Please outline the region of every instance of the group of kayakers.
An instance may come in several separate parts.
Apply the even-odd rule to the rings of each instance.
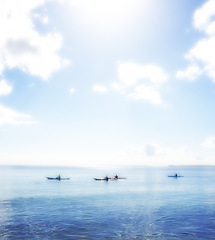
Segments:
[[[105,178],[93,178],[96,180],[102,180],[107,181],[111,180],[126,179],[126,178],[119,177],[121,178],[119,178],[117,174],[113,177],[108,177],[107,174]],[[70,178],[62,178],[61,175],[58,175],[58,176],[54,178],[48,177],[47,178],[47,179],[52,180],[70,180]],[[173,177],[175,178],[182,177],[184,176],[179,176],[176,172],[176,174],[168,176],[169,177]]]

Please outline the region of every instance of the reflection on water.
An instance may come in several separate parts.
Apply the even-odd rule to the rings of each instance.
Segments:
[[[215,207],[214,168],[182,168],[178,169],[166,168],[123,168],[115,169],[51,168],[9,168],[1,167],[1,174],[4,180],[0,184],[0,233],[3,239],[215,239]],[[123,177],[127,177],[127,180],[109,181],[93,181],[94,177],[114,176],[116,173]],[[71,181],[48,181],[45,176],[58,176],[71,177]],[[184,178],[167,178],[173,172],[183,172]]]

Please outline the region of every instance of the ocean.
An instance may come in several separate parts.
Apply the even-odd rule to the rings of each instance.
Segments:
[[[144,239],[148,240],[157,239],[161,240],[178,239],[186,240],[199,239],[215,239],[215,167],[185,167],[181,166],[175,167],[144,167],[140,166],[128,167],[101,167],[89,168],[67,167],[34,167],[12,166],[0,166],[1,175],[0,188],[0,240],[6,240],[43,239],[47,240],[62,239],[72,239],[76,240],[83,239],[95,240],[110,239]],[[101,178],[107,176],[112,177],[117,174],[128,179],[120,179],[116,181],[95,181],[94,178]],[[64,177],[70,177],[70,180],[61,181],[55,180],[47,180],[46,176],[55,177],[60,174]],[[178,178],[167,177],[176,173],[183,176]]]

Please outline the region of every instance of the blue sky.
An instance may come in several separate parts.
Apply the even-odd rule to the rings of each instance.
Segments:
[[[78,165],[83,166],[106,165],[155,165],[183,164],[215,165],[215,132],[214,125],[215,115],[214,111],[215,95],[215,1],[158,0],[38,0],[2,1],[0,9],[0,101],[0,164],[55,165]]]

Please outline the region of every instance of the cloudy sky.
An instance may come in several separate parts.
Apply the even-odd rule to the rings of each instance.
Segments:
[[[189,164],[215,164],[215,0],[149,0],[12,0],[0,0],[0,164],[55,165],[132,165],[137,164],[148,165]]]

